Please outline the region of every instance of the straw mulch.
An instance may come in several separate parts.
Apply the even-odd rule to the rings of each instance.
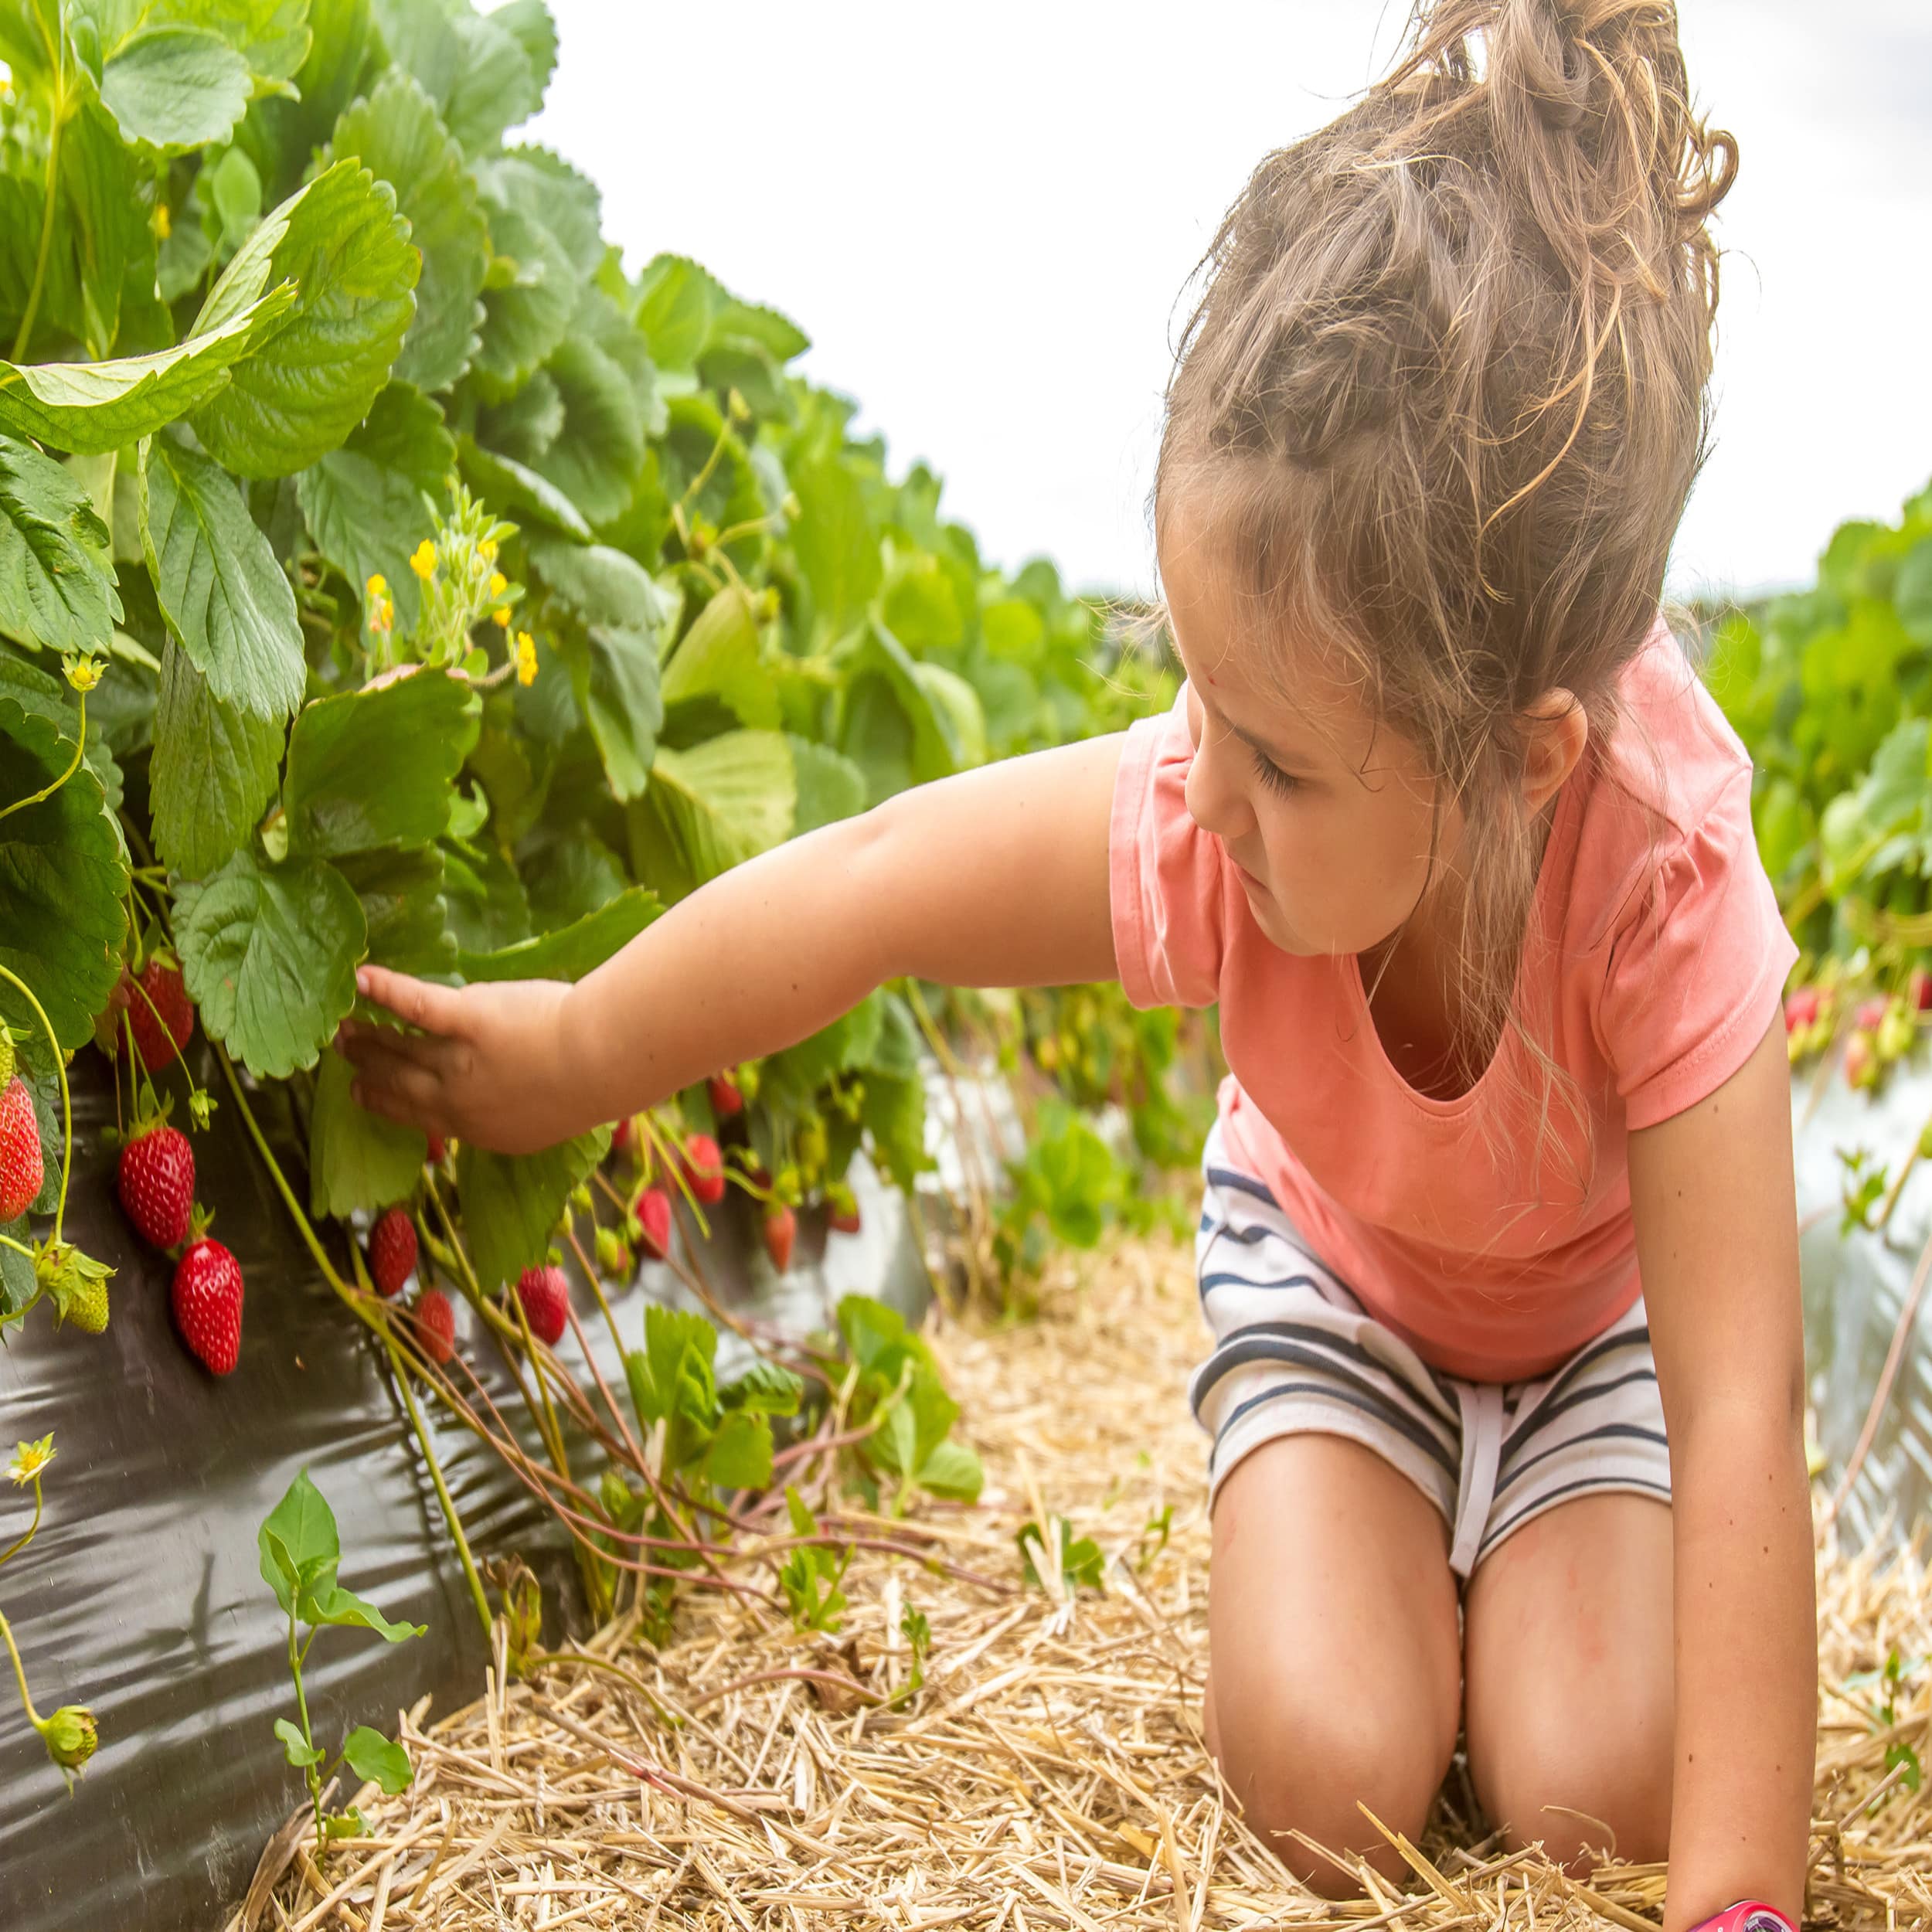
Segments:
[[[689,1593],[669,1648],[653,1650],[622,1617],[570,1662],[506,1684],[499,1660],[481,1699],[424,1730],[420,1706],[403,1720],[418,1776],[403,1797],[355,1794],[372,1835],[332,1847],[318,1871],[299,1818],[265,1856],[255,1896],[261,1926],[398,1932],[406,1928],[706,1927],[722,1931],[1032,1927],[1209,1929],[1321,1923],[1409,1927],[1657,1926],[1665,1888],[1662,1867],[1603,1865],[1580,1884],[1538,1855],[1471,1838],[1453,1773],[1421,1846],[1401,1848],[1414,1876],[1400,1890],[1362,1866],[1363,1896],[1331,1903],[1297,1887],[1243,1825],[1203,1750],[1197,1726],[1206,1654],[1206,1535],[1200,1442],[1181,1397],[1200,1338],[1187,1253],[1167,1243],[1125,1243],[1058,1265],[1036,1322],[1002,1329],[945,1326],[934,1340],[988,1478],[977,1509],[923,1506],[892,1533],[917,1536],[951,1571],[860,1550],[842,1580],[851,1606],[838,1638],[800,1639],[785,1618],[726,1595]],[[1862,1929],[1932,1923],[1932,1801],[1883,1764],[1895,1739],[1932,1756],[1932,1672],[1909,1672],[1890,1730],[1876,1727],[1872,1689],[1842,1688],[1849,1675],[1932,1653],[1932,1589],[1918,1560],[1841,1562],[1821,1555],[1821,1719],[1811,1922]],[[1016,1528],[1062,1513],[1105,1555],[1104,1587],[1067,1594],[1022,1586]],[[879,1698],[906,1684],[909,1651],[897,1631],[906,1604],[930,1621],[925,1685],[895,1708],[859,1700],[850,1679]],[[1145,1529],[1169,1505],[1172,1532],[1163,1549]]]

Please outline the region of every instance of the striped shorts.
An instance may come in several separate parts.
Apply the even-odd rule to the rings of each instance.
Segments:
[[[1200,1304],[1215,1344],[1189,1383],[1192,1413],[1213,1440],[1209,1463],[1210,1507],[1229,1471],[1250,1451],[1274,1437],[1309,1431],[1347,1437],[1376,1451],[1436,1503],[1451,1531],[1451,1568],[1464,1580],[1513,1531],[1558,1503],[1588,1492],[1621,1490],[1671,1499],[1669,1453],[1643,1299],[1550,1374],[1538,1380],[1498,1384],[1467,1381],[1432,1368],[1402,1338],[1366,1311],[1349,1289],[1316,1257],[1267,1188],[1230,1164],[1217,1122],[1203,1151],[1204,1198],[1196,1243]]]

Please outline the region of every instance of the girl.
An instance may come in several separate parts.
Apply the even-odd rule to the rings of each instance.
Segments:
[[[1230,1073],[1206,1151],[1199,1286],[1213,1344],[1191,1393],[1214,1445],[1208,1742],[1256,1830],[1316,1888],[1353,1889],[1323,1845],[1402,1869],[1359,1807],[1416,1838],[1464,1728],[1475,1789],[1494,1822],[1586,1870],[1586,1845],[1672,1865],[1665,1932],[1716,1915],[1770,1926],[1801,1910],[1815,1741],[1815,1607],[1781,985],[1794,955],[1753,844],[1749,760],[1658,616],[1667,549],[1704,453],[1717,258],[1704,223],[1735,177],[1735,145],[1694,118],[1668,0],[1422,0],[1393,72],[1328,127],[1263,162],[1218,232],[1169,386],[1151,512],[1168,629],[1187,682],[1168,716],[911,791],[739,867],[687,898],[582,982],[446,988],[366,967],[360,990],[420,1031],[345,1022],[340,1037],[369,1109],[502,1151],[535,1149],[800,1039],[895,975],[985,987],[1121,980],[1134,1003],[1219,1004]]]

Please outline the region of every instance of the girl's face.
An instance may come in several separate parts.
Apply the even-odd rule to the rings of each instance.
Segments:
[[[1178,504],[1168,514],[1160,546],[1161,571],[1175,648],[1189,681],[1187,716],[1196,753],[1186,784],[1186,805],[1198,825],[1220,839],[1236,866],[1257,924],[1275,945],[1298,955],[1362,954],[1389,937],[1415,910],[1430,877],[1434,783],[1417,748],[1377,721],[1314,650],[1278,651],[1233,592],[1234,575],[1220,549]],[[1452,851],[1461,827],[1451,810],[1436,830],[1444,854]]]

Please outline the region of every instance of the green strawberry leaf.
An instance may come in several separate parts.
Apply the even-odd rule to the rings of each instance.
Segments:
[[[487,1288],[515,1280],[524,1268],[541,1263],[571,1188],[584,1178],[607,1151],[611,1129],[607,1125],[536,1154],[515,1156],[497,1155],[463,1142],[457,1150],[457,1188],[464,1226],[479,1278]]]
[[[485,153],[497,147],[506,131],[536,113],[543,93],[523,44],[493,17],[460,12],[452,20],[458,52],[456,70],[443,106],[444,117],[453,137],[471,154]]]
[[[280,719],[264,720],[217,698],[185,651],[171,637],[164,648],[149,778],[152,827],[156,849],[168,867],[179,876],[198,879],[215,870],[248,836],[273,797],[281,765],[285,726]]]
[[[492,24],[512,34],[522,49],[531,72],[536,99],[527,113],[533,114],[541,107],[543,97],[555,69],[558,49],[558,32],[544,0],[507,0],[507,3],[495,8],[488,16]]]
[[[869,512],[861,480],[850,467],[835,456],[826,456],[798,467],[791,474],[791,485],[801,507],[790,534],[800,569],[812,593],[816,638],[821,646],[843,635],[862,619],[883,577],[880,535]]]
[[[699,264],[686,257],[661,253],[646,265],[638,280],[639,302],[635,320],[660,370],[684,376],[686,388],[694,385],[696,362],[712,343],[716,324],[731,304],[726,290]]]
[[[0,426],[63,451],[85,454],[103,454],[138,440],[198,407],[229,382],[230,366],[293,308],[298,294],[292,284],[267,287],[268,257],[246,249],[234,258],[191,332],[172,348],[111,361],[22,366],[0,362]]]
[[[197,412],[193,425],[209,454],[239,474],[266,478],[293,474],[338,446],[367,413],[386,380],[413,315],[419,262],[392,189],[351,159],[335,162],[275,210],[264,225],[285,224],[270,252],[270,271],[277,280],[294,280],[299,291],[296,305],[232,372],[230,382]]]
[[[533,466],[569,497],[594,525],[617,519],[628,506],[644,460],[645,425],[631,373],[598,344],[573,335],[561,342],[544,366],[563,407],[564,423],[560,433]]]
[[[797,776],[798,798],[794,837],[861,812],[866,808],[867,792],[865,774],[852,760],[829,748],[794,734],[787,734]]]
[[[332,1049],[325,1050],[319,1065],[309,1124],[310,1214],[344,1217],[358,1209],[379,1209],[408,1198],[420,1177],[427,1146],[424,1133],[357,1107],[349,1092],[354,1070]]]
[[[739,1379],[719,1389],[719,1400],[726,1408],[740,1409],[765,1415],[788,1416],[798,1413],[804,1387],[801,1378],[781,1364],[761,1357]]]
[[[263,720],[282,720],[300,704],[308,673],[294,594],[267,540],[250,516],[238,485],[216,462],[167,434],[150,440],[140,471],[140,523],[141,542],[159,606],[173,634],[217,698]]]
[[[604,962],[654,920],[662,909],[655,895],[645,888],[634,886],[571,923],[511,946],[487,952],[457,951],[455,967],[467,981],[482,981],[543,978],[575,981]]]
[[[773,1445],[770,1424],[764,1415],[740,1408],[726,1413],[705,1452],[701,1471],[706,1479],[719,1488],[753,1491],[767,1487],[771,1482]]]
[[[343,1757],[359,1779],[375,1782],[386,1795],[396,1795],[409,1787],[414,1774],[409,1755],[400,1743],[387,1740],[372,1727],[359,1725],[350,1732],[343,1746]],[[423,1634],[423,1627],[415,1627],[416,1634]]]
[[[339,1537],[332,1511],[304,1468],[299,1471],[280,1502],[257,1529],[260,1573],[285,1613],[294,1610],[298,1595],[307,1585],[325,1574],[332,1582],[340,1555]]]
[[[796,777],[787,742],[780,733],[743,730],[722,734],[685,751],[659,748],[651,770],[650,796],[699,880],[707,879],[785,840],[792,831],[796,801]]]
[[[487,840],[462,840],[452,836],[440,842],[444,866],[444,893],[450,929],[457,947],[474,952],[488,952],[529,938],[532,930],[527,893],[514,867],[496,845]]]
[[[624,553],[600,544],[582,546],[535,537],[529,544],[531,560],[548,587],[585,623],[604,624],[647,632],[655,638],[668,620],[673,607],[670,599],[641,564]]]
[[[57,651],[105,650],[113,624],[124,613],[110,573],[103,563],[111,543],[110,534],[78,479],[62,465],[22,441],[0,434],[0,628],[33,645]]]
[[[372,1604],[335,1582],[332,1578],[308,1585],[297,1598],[296,1614],[301,1621],[313,1627],[337,1626],[366,1628],[394,1643],[426,1634],[427,1626],[391,1622]]]
[[[461,675],[429,667],[411,666],[387,682],[315,699],[298,713],[291,730],[283,794],[291,853],[325,857],[386,847],[427,845],[446,830],[454,781],[478,735],[481,701]]]
[[[553,640],[554,648],[567,669],[571,689],[597,748],[612,794],[621,802],[641,797],[649,784],[662,716],[657,655],[653,634],[626,628],[595,624],[580,638],[567,635]]]
[[[978,1502],[984,1482],[984,1469],[978,1454],[966,1445],[948,1439],[935,1445],[918,1469],[914,1480],[933,1495],[970,1502]]]
[[[300,1730],[292,1719],[284,1717],[274,1720],[274,1733],[282,1741],[287,1763],[294,1768],[301,1769],[322,1761],[325,1753],[307,1743]]]
[[[549,481],[509,457],[482,447],[466,435],[458,440],[461,465],[467,481],[488,506],[504,515],[531,518],[581,543],[589,543],[593,532],[577,506]]]
[[[421,274],[416,288],[417,310],[396,366],[396,375],[427,390],[445,389],[461,377],[476,349],[485,311],[479,300],[491,255],[490,233],[460,148],[444,127],[428,95],[403,71],[391,69],[368,97],[351,105],[336,124],[330,148],[332,157],[355,157],[396,190],[397,209],[411,224],[410,241],[421,257]]]
[[[897,1187],[910,1192],[920,1173],[932,1170],[937,1164],[925,1147],[925,1091],[921,1080],[874,1073],[867,1076],[861,1114],[879,1164]]]
[[[223,141],[247,108],[254,89],[247,63],[217,34],[184,25],[145,27],[127,39],[103,62],[99,86],[100,99],[128,142],[145,142],[165,152],[183,151]]]
[[[309,57],[313,46],[310,0],[158,0],[148,10],[151,20],[181,20],[205,27],[220,35],[243,57],[255,80],[255,94],[294,95],[291,83]]]
[[[445,976],[454,971],[457,951],[455,937],[447,930],[448,910],[444,894],[446,859],[441,847],[432,845],[345,855],[335,864],[359,897],[366,924],[369,959],[418,976]]]
[[[298,855],[272,866],[243,845],[206,880],[176,883],[174,931],[186,984],[206,1029],[258,1076],[281,1078],[298,1067],[312,1066],[354,1001],[354,967],[365,951],[366,928],[359,901],[342,873],[321,860]]]
[[[30,1257],[10,1246],[0,1246],[0,1329],[18,1316],[35,1297],[37,1284],[34,1264]],[[23,1246],[31,1245],[32,1230],[25,1213],[12,1223],[0,1226],[0,1232]]]
[[[330,451],[298,475],[295,486],[303,516],[319,550],[346,577],[359,598],[369,576],[380,573],[389,581],[404,625],[413,624],[420,598],[418,580],[405,566],[409,555],[434,531],[432,500],[440,498],[454,462],[455,447],[436,403],[405,383],[390,383],[340,449]]]
[[[597,190],[568,165],[540,150],[526,148],[475,164],[474,172],[496,255],[510,263],[513,274],[507,282],[485,288],[486,320],[474,366],[492,400],[507,396],[549,358],[566,337],[582,287],[596,271],[603,254]]]
[[[5,685],[0,685],[0,961],[34,990],[63,1050],[76,1048],[92,1036],[94,1015],[102,1010],[118,977],[126,937],[127,858],[117,822],[107,811],[100,780],[85,762],[61,784],[73,761],[72,737],[59,721]],[[41,1031],[30,1006],[9,981],[0,981],[0,1020],[23,1036]],[[57,784],[51,795],[30,806],[19,802]]]
[[[675,647],[664,670],[663,696],[665,708],[709,696],[719,699],[747,726],[776,730],[781,722],[777,694],[772,676],[761,661],[756,619],[749,598],[741,588],[732,584],[714,595]]]

